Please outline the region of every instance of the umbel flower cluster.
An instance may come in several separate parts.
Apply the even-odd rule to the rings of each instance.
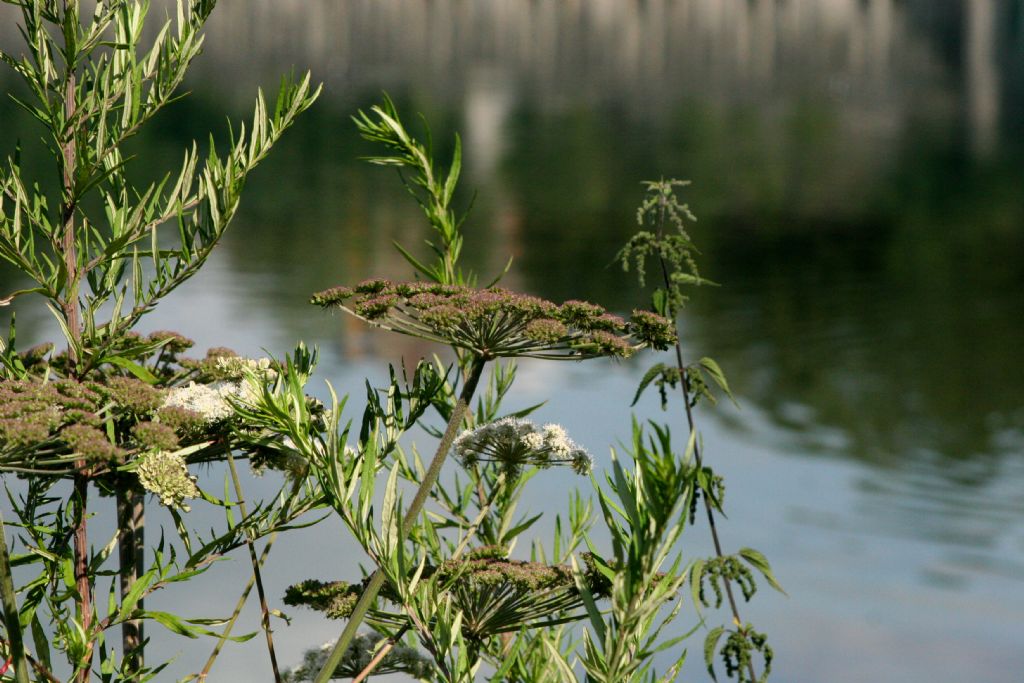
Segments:
[[[566,566],[508,559],[503,548],[488,546],[474,550],[462,559],[446,561],[439,566],[426,568],[422,576],[448,586],[457,610],[463,613],[462,630],[464,636],[478,640],[499,634],[515,632],[525,627],[537,626],[553,619],[561,620],[584,616],[571,614],[584,606],[572,569]],[[341,581],[327,582],[311,579],[288,587],[284,600],[287,605],[310,607],[333,619],[348,619],[363,589],[363,584],[352,584]],[[607,580],[589,566],[579,577],[597,598],[607,594]],[[370,617],[379,622],[395,625],[405,618],[377,611]],[[390,601],[397,602],[399,598],[385,586],[380,595]]]
[[[601,356],[626,357],[646,346],[664,350],[676,340],[674,325],[669,320],[648,311],[635,311],[628,321],[594,304],[581,301],[568,301],[560,305],[543,299],[498,288],[483,289],[424,282],[395,282],[374,278],[352,288],[336,287],[314,294],[312,303],[325,307],[336,306],[379,327],[466,349],[486,360],[498,357],[531,357],[551,359],[578,359]]]
[[[525,466],[535,466],[542,469],[557,465],[568,465],[579,475],[589,475],[593,465],[593,457],[569,438],[564,428],[556,424],[549,424],[538,427],[528,420],[516,418],[504,418],[462,433],[454,442],[454,452],[464,467],[471,467],[479,462],[497,462],[503,470],[513,473]]]
[[[164,505],[182,507],[184,499],[200,495],[186,464],[220,458],[224,451],[213,444],[232,431],[233,403],[253,399],[257,382],[272,382],[277,375],[269,360],[244,359],[228,349],[212,348],[203,359],[178,358],[193,342],[173,332],[156,332],[146,338],[134,334],[130,342],[153,348],[146,364],[157,379],[156,385],[131,377],[99,373],[88,381],[52,377],[63,369],[64,353],[48,358],[52,345],[32,349],[20,355],[27,377],[0,381],[0,472],[61,476],[85,474],[102,482],[132,474],[140,487],[155,494]]]

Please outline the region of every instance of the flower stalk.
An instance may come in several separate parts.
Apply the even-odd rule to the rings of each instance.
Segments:
[[[486,360],[477,355],[472,361],[458,400],[451,414],[445,431],[435,454],[403,520],[398,541],[404,543],[438,477],[479,382]],[[370,578],[341,635],[316,678],[314,683],[327,683],[342,660],[361,623],[385,581],[384,571],[378,568]]]
[[[117,494],[119,559],[120,565],[120,592],[122,600],[126,599],[139,576],[144,570],[144,530],[145,518],[144,499],[141,492],[128,489],[118,489]],[[122,644],[127,671],[133,674],[141,669],[144,663],[141,646],[144,638],[143,621],[139,619],[129,619],[122,624]],[[137,605],[138,609],[143,610],[143,600],[139,599]],[[126,679],[133,682],[138,680],[138,676],[133,675]]]
[[[253,579],[256,587],[262,615],[262,623],[275,682],[281,683],[281,677],[275,651],[270,620],[270,614],[265,594],[261,570],[261,562],[257,555],[253,540],[249,536],[246,543],[253,569]],[[228,450],[227,461],[235,492],[238,499],[239,510],[243,518],[248,515],[238,474],[233,455]]]

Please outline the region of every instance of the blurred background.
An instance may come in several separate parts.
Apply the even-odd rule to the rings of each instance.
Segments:
[[[227,345],[247,354],[284,353],[300,338],[322,349],[321,373],[361,411],[364,376],[382,382],[387,364],[431,354],[434,349],[361,328],[305,304],[310,292],[373,275],[410,277],[393,239],[424,255],[425,221],[394,175],[357,159],[376,150],[359,139],[348,117],[390,93],[409,124],[420,111],[431,124],[437,156],[447,163],[456,131],[463,136],[466,164],[458,202],[474,205],[466,226],[466,262],[488,278],[514,257],[506,285],[553,299],[585,298],[625,312],[647,298],[612,260],[633,230],[644,179],[685,178],[703,274],[722,286],[696,290],[681,322],[688,353],[716,357],[728,375],[742,408],[724,406],[698,414],[709,460],[727,479],[725,547],[753,546],[767,554],[790,597],[761,593],[740,612],[768,634],[777,654],[773,679],[790,683],[1016,681],[1024,667],[1024,168],[1024,0],[220,0],[187,85],[192,94],[172,106],[132,143],[140,180],[175,170],[185,145],[250,114],[257,86],[273,92],[282,73],[312,69],[325,92],[252,177],[235,225],[206,269],[143,323],[146,329],[174,328],[206,346]],[[510,408],[548,399],[537,419],[562,423],[605,464],[609,446],[628,436],[634,386],[654,356],[619,364],[524,364]],[[267,568],[272,602],[300,578],[349,578],[358,567],[339,525],[329,523],[282,539]],[[227,616],[248,575],[248,558],[240,554],[182,593],[157,597],[194,616]],[[55,171],[31,150],[40,130],[7,98],[0,101],[0,151],[8,155],[21,140],[28,168],[46,180]],[[340,626],[304,612],[276,631],[283,663],[298,663],[302,650],[336,636]],[[211,680],[269,680],[264,646],[260,637],[223,654]],[[546,534],[569,486],[590,486],[561,471],[532,481],[525,507],[547,513]],[[22,345],[56,335],[40,302],[24,297],[15,306]],[[208,647],[167,637],[151,626],[159,654],[182,653],[171,669],[177,677],[200,667]],[[15,11],[0,7],[0,46],[20,53]],[[689,641],[688,681],[704,679],[700,635]],[[638,417],[682,421],[650,397],[635,408]],[[685,553],[708,553],[703,527],[686,538]],[[1,270],[0,289],[18,289],[17,274]],[[10,71],[1,71],[0,90],[19,90]],[[250,609],[246,629],[256,630],[259,616]],[[203,474],[218,489],[221,472]]]

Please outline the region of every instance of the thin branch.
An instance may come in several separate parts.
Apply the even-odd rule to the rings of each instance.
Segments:
[[[270,622],[270,614],[263,585],[261,573],[261,562],[257,556],[252,537],[247,533],[247,544],[253,568],[253,576],[262,613],[262,626],[265,633],[268,650],[275,682],[280,683],[282,680],[277,661]],[[229,450],[226,455],[240,511],[243,517],[247,517],[247,513],[241,486],[233,456]]]
[[[386,641],[380,648],[377,653],[358,675],[352,679],[352,683],[363,683],[401,639],[411,626],[407,623],[400,628],[396,633],[389,637]]]
[[[213,665],[229,637],[234,625],[254,586],[256,575],[254,571],[243,591],[229,620],[214,649],[208,658],[203,668],[196,678],[200,682],[205,681]],[[269,537],[259,560],[259,565],[262,566],[265,562],[277,537],[277,531]]]

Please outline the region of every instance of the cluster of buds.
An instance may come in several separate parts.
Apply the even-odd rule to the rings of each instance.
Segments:
[[[500,357],[530,357],[552,359],[578,359],[602,356],[625,357],[646,346],[663,350],[676,341],[675,330],[671,321],[646,311],[635,311],[628,321],[594,304],[580,301],[569,301],[559,305],[543,299],[498,288],[483,289],[423,282],[397,283],[382,279],[372,279],[351,288],[337,287],[315,294],[311,303],[325,307],[336,306],[379,327],[466,349],[485,360]]]
[[[195,476],[190,474],[183,457],[177,453],[166,451],[153,451],[142,456],[137,463],[136,473],[142,486],[159,497],[162,504],[168,507],[179,507],[186,511],[190,508],[182,502],[187,498],[195,498],[200,495]]]
[[[606,594],[599,582],[603,577],[594,572],[586,571],[577,576],[569,566],[509,559],[501,547],[487,546],[473,550],[464,558],[446,561],[437,566],[424,568],[423,577],[448,587],[456,608],[463,614],[462,631],[464,636],[477,640],[542,624],[556,616],[561,619],[582,618],[583,599],[577,586],[577,580],[582,580],[596,597]],[[309,607],[335,619],[347,619],[364,587],[360,584],[308,580],[289,588],[284,600],[287,605]],[[401,600],[386,586],[380,594],[393,603]],[[384,613],[376,613],[373,618],[388,622]]]
[[[82,474],[100,478],[120,471],[135,472],[142,487],[157,494],[163,504],[180,506],[182,499],[199,495],[193,478],[188,472],[183,447],[189,447],[190,463],[220,457],[214,449],[198,448],[224,432],[235,413],[233,404],[251,402],[258,396],[261,382],[274,382],[278,373],[269,359],[244,359],[228,349],[212,349],[202,361],[177,357],[193,343],[174,332],[158,332],[148,336],[130,335],[126,342],[148,351],[154,374],[179,386],[163,387],[132,377],[95,372],[95,378],[82,381],[66,378],[52,379],[53,364],[42,377],[0,381],[0,471],[64,476]],[[51,344],[22,355],[37,362],[53,349]],[[180,385],[184,378],[200,380]]]
[[[564,428],[556,424],[549,424],[538,427],[528,420],[516,418],[504,418],[462,433],[454,442],[455,454],[466,468],[481,462],[494,462],[507,471],[514,472],[525,466],[548,468],[555,465],[568,465],[577,473],[583,475],[589,474],[593,465],[593,457],[585,450],[569,439]]]

